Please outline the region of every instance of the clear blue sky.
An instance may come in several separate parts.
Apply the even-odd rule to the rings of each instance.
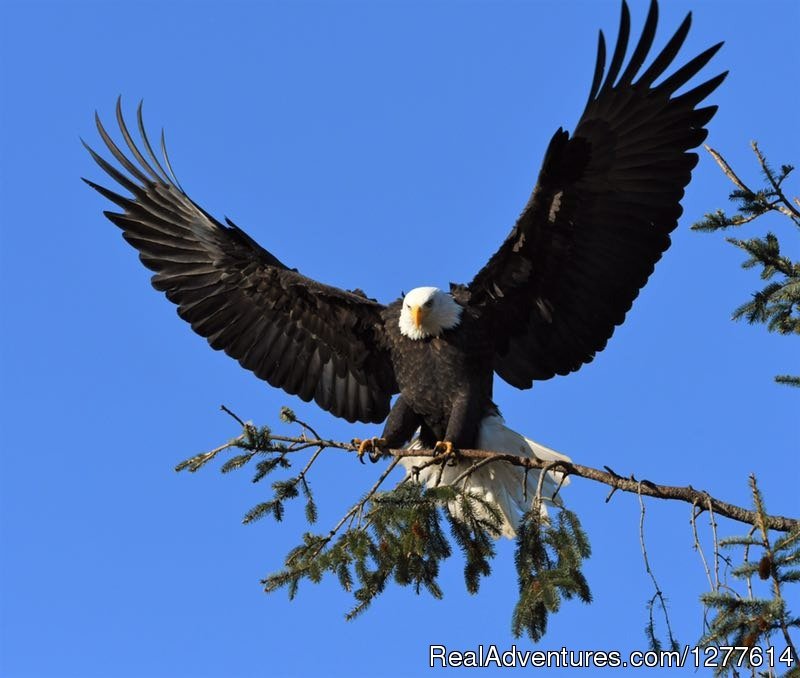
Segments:
[[[141,97],[151,130],[166,126],[174,168],[191,196],[216,216],[228,215],[281,259],[328,283],[363,289],[384,302],[415,286],[469,280],[501,241],[530,194],[545,146],[557,126],[575,127],[593,72],[597,29],[616,37],[619,2],[378,2],[368,3],[12,2],[0,9],[2,260],[2,541],[0,673],[6,676],[144,676],[425,675],[429,643],[470,650],[481,643],[531,648],[508,631],[516,591],[510,542],[501,543],[493,574],[476,597],[465,594],[458,556],[443,570],[444,601],[393,587],[354,623],[342,620],[350,601],[334,581],[302,586],[297,601],[260,592],[259,578],[278,568],[303,529],[302,506],[290,506],[284,523],[239,524],[245,511],[270,493],[243,473],[176,475],[174,463],[238,433],[217,407],[223,402],[245,418],[276,424],[278,407],[288,403],[330,437],[346,439],[378,432],[378,427],[350,426],[265,385],[193,334],[148,282],[149,274],[101,211],[110,206],[78,180],[103,177],[80,145],[79,136],[100,147],[92,119],[95,108],[111,122],[115,98],[122,93],[129,113]],[[719,236],[690,233],[689,224],[726,203],[729,183],[704,154],[683,200],[684,213],[672,247],[605,352],[578,373],[518,392],[498,382],[495,396],[512,426],[580,461],[664,483],[691,484],[732,502],[748,504],[747,473],[757,472],[771,512],[798,515],[798,392],[772,384],[773,373],[797,371],[798,341],[729,321],[730,313],[759,283],[756,273],[739,270],[740,255]],[[721,39],[727,44],[705,73],[732,72],[711,100],[721,106],[708,138],[748,180],[758,179],[748,142],[755,137],[774,162],[800,162],[796,116],[797,2],[662,1],[659,46],[692,8],[694,26],[682,54],[688,58]],[[587,568],[595,604],[565,603],[539,649],[644,649],[645,602],[653,592],[639,554],[637,498],[618,494],[605,505],[606,488],[576,478],[563,496],[582,519],[595,549]],[[669,602],[678,639],[688,643],[700,636],[704,572],[692,545],[688,505],[648,502],[647,529],[651,562]],[[331,453],[315,467],[321,530],[335,522],[347,504],[369,486],[380,469]],[[636,0],[631,7],[637,36],[647,5]],[[796,235],[781,221],[771,223],[788,245]]]

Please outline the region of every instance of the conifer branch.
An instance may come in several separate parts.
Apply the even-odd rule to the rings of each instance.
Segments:
[[[768,515],[758,498],[752,511],[723,502],[693,488],[660,485],[647,481],[562,460],[545,460],[486,450],[466,449],[442,456],[426,449],[395,449],[383,451],[390,461],[369,489],[326,533],[305,533],[301,544],[287,554],[283,569],[261,580],[267,593],[284,587],[293,599],[301,581],[319,582],[327,572],[335,574],[343,588],[354,595],[356,603],[346,616],[349,620],[364,611],[391,581],[429,591],[436,598],[443,596],[437,580],[441,562],[453,553],[442,525],[449,526],[451,538],[465,556],[464,575],[467,591],[477,592],[481,578],[490,574],[490,561],[495,555],[494,539],[500,535],[502,518],[498,506],[465,486],[470,475],[490,464],[511,464],[525,471],[539,471],[536,494],[517,528],[515,559],[520,593],[512,614],[512,631],[537,641],[544,635],[550,614],[559,611],[562,600],[574,598],[591,603],[591,593],[581,567],[592,551],[577,516],[559,503],[551,520],[542,509],[544,478],[551,472],[586,478],[638,496],[641,510],[639,533],[646,570],[654,583],[655,593],[648,603],[649,620],[645,630],[654,650],[662,646],[655,634],[654,607],[660,604],[665,618],[669,646],[676,646],[664,598],[649,563],[644,538],[645,496],[691,503],[695,546],[701,551],[695,521],[703,512],[709,512],[714,542],[714,581],[702,550],[701,557],[712,591],[703,595],[705,643],[718,643],[727,636],[745,637],[758,621],[758,639],[780,630],[786,636],[799,622],[788,618],[779,585],[800,580],[800,573],[792,569],[799,560],[800,519]],[[316,523],[317,513],[307,476],[323,452],[331,449],[357,454],[356,444],[325,439],[287,408],[281,409],[281,421],[302,426],[301,436],[276,435],[267,427],[257,427],[222,408],[244,428],[239,436],[214,449],[181,462],[175,469],[195,471],[224,450],[236,447],[245,451],[222,464],[222,472],[240,468],[259,457],[253,481],[257,483],[277,468],[290,469],[298,452],[306,462],[298,475],[273,482],[274,498],[249,510],[242,522],[249,523],[270,515],[281,522],[286,501],[305,495],[307,523]],[[775,563],[773,600],[765,601],[743,597],[719,581],[719,552],[715,518],[720,515],[752,526],[748,537],[721,545],[745,545],[745,563],[734,570],[734,575],[748,579],[766,562]],[[415,471],[437,464],[442,468],[457,459],[473,461],[452,482],[426,487],[415,481]],[[403,457],[423,458],[393,490],[380,489]],[[750,545],[762,548],[767,555],[757,564],[747,561]],[[769,530],[791,533],[770,544]],[[764,539],[756,540],[751,535],[760,531]],[[708,623],[709,609],[717,615]]]
[[[749,480],[754,500],[757,516],[756,526],[761,535],[761,544],[764,554],[758,568],[759,576],[763,579],[770,579],[773,587],[773,598],[780,610],[785,610],[785,602],[782,595],[782,583],[778,565],[781,561],[776,555],[772,546],[768,529],[764,520],[766,514],[761,494],[757,486],[755,476],[751,474]],[[786,620],[786,615],[782,615],[777,621],[788,647],[790,648],[794,657],[799,657],[790,635]],[[793,539],[797,541],[799,535],[795,534]]]
[[[736,521],[752,525],[756,524],[757,517],[756,512],[716,499],[706,492],[697,490],[690,485],[682,487],[657,484],[647,480],[638,481],[633,476],[626,478],[618,474],[571,462],[562,461],[548,462],[521,456],[484,450],[458,450],[462,457],[479,460],[490,458],[504,461],[513,465],[529,469],[543,469],[550,466],[568,475],[580,477],[602,483],[619,491],[667,500],[673,500],[710,507],[717,514]],[[781,516],[766,516],[766,524],[769,529],[785,532],[800,528],[800,519]],[[410,456],[433,457],[433,450],[390,450],[391,454],[398,457]]]
[[[780,177],[777,177],[767,162],[765,157],[760,150],[756,141],[751,141],[751,147],[756,155],[763,172],[779,199],[779,203],[776,207],[779,211],[795,220],[800,220],[800,211],[794,208],[791,202],[783,193],[781,189],[781,185],[784,179],[788,176],[789,172],[783,171]]]
[[[503,462],[525,469],[554,469],[567,475],[580,477],[604,484],[618,491],[660,499],[685,502],[707,510],[711,509],[717,515],[750,525],[755,525],[758,518],[757,512],[714,498],[707,493],[690,486],[673,486],[657,484],[648,480],[637,480],[634,476],[624,477],[612,471],[606,471],[575,463],[560,460],[553,462],[487,450],[465,449],[457,451],[461,457],[479,462],[484,460],[488,463]],[[262,448],[261,453],[278,452],[286,456],[310,448],[320,447],[348,452],[357,452],[359,448],[351,443],[301,436],[285,436],[272,434],[268,428],[257,429],[251,424],[245,424],[245,433],[210,452],[197,455],[178,464],[176,470],[196,470],[220,451],[244,443],[246,437],[256,432],[263,437],[265,433],[273,441]],[[448,462],[432,450],[391,449],[386,452],[397,460],[404,457],[426,457],[431,459],[424,465]],[[784,532],[800,529],[800,519],[776,515],[765,517],[765,526],[769,529]],[[467,471],[475,472],[476,464]]]
[[[766,525],[766,510],[754,476],[750,475],[749,482],[757,519],[746,535],[727,538],[718,543],[715,536],[715,548],[743,549],[743,562],[732,569],[732,576],[746,582],[747,593],[743,596],[730,586],[714,586],[710,592],[700,596],[705,608],[704,622],[710,607],[715,616],[704,625],[705,633],[698,643],[702,646],[721,645],[741,648],[743,654],[737,657],[729,655],[716,668],[715,675],[729,674],[738,675],[736,668],[751,667],[754,676],[764,657],[749,650],[775,645],[770,639],[773,634],[781,633],[787,646],[778,661],[789,669],[787,675],[795,675],[798,667],[796,647],[790,635],[790,629],[800,629],[800,619],[792,616],[787,607],[782,591],[784,584],[800,582],[800,570],[796,567],[800,561],[800,529],[773,540]],[[772,597],[754,596],[753,576],[771,584]],[[751,549],[756,552],[756,558],[751,561]]]
[[[482,450],[471,449],[458,451],[462,457],[476,460],[489,459],[501,461],[527,469],[537,469],[554,468],[567,475],[580,477],[607,485],[618,491],[668,500],[682,501],[691,504],[696,504],[706,510],[708,506],[717,514],[739,522],[755,526],[757,518],[756,512],[716,499],[706,492],[697,490],[690,485],[685,487],[664,485],[660,485],[647,480],[638,481],[632,476],[627,478],[614,473],[571,462],[561,461],[550,462],[504,453]],[[781,516],[766,516],[766,524],[769,529],[785,532],[800,528],[800,519]],[[401,449],[388,451],[395,457],[415,456],[420,457],[434,457],[433,450],[416,450],[410,451]]]
[[[771,281],[751,295],[751,299],[738,307],[733,314],[734,321],[743,318],[750,323],[764,323],[769,331],[787,335],[800,333],[800,262],[793,261],[781,253],[780,242],[775,234],[768,232],[764,238],[754,237],[749,239],[727,238],[728,242],[745,251],[749,257],[741,264],[743,268],[761,267],[761,279]],[[783,189],[783,185],[794,169],[791,165],[782,165],[778,173],[772,168],[754,140],[751,146],[767,184],[758,190],[753,190],[737,175],[720,153],[708,146],[704,146],[736,188],[729,196],[730,200],[738,204],[738,213],[730,217],[721,210],[706,214],[705,218],[692,226],[692,230],[709,231],[742,226],[769,212],[776,212],[788,218],[795,226],[800,227],[800,198],[789,199]],[[800,387],[800,377],[793,375],[779,375],[774,378],[777,383]]]
[[[791,203],[795,202],[800,207],[800,198],[789,199],[782,190],[782,184],[795,168],[790,165],[783,165],[779,174],[771,168],[756,141],[752,141],[751,146],[756,156],[762,172],[768,183],[767,187],[754,191],[739,177],[721,154],[709,146],[704,144],[705,148],[737,189],[730,194],[730,200],[740,202],[740,213],[730,219],[720,209],[715,213],[706,215],[704,220],[693,225],[691,229],[705,231],[745,224],[770,211],[777,211],[790,218],[796,225],[800,226],[800,211]]]

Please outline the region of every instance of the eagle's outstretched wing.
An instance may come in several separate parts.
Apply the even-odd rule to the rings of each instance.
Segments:
[[[124,238],[139,251],[141,261],[155,273],[151,283],[178,306],[178,314],[216,349],[221,349],[259,377],[307,401],[313,399],[321,407],[349,421],[380,422],[388,415],[391,395],[398,390],[383,333],[382,305],[361,295],[321,284],[288,268],[230,221],[224,226],[192,201],[177,183],[164,150],[164,168],[155,155],[145,133],[139,104],[138,121],[144,153],[135,143],[124,122],[118,100],[117,121],[131,157],[123,153],[96,118],[98,130],[107,147],[129,177],[86,146],[100,167],[134,197],[126,198],[85,179],[89,185],[121,207],[124,213],[104,212],[123,231]]]
[[[724,80],[725,72],[678,96],[674,94],[707,63],[723,43],[709,48],[654,86],[673,61],[688,32],[692,15],[688,15],[670,41],[647,69],[636,78],[652,45],[659,10],[653,0],[639,41],[621,75],[630,29],[630,14],[623,1],[620,31],[608,71],[605,75],[605,42],[601,31],[596,67],[587,105],[572,137],[560,128],[550,142],[536,186],[529,201],[505,242],[462,294],[492,320],[496,338],[495,369],[500,376],[515,387],[528,388],[535,381],[575,371],[603,349],[667,247],[682,210],[679,203],[698,157],[688,151],[698,146],[708,134],[704,127],[716,112],[716,106],[695,107]]]

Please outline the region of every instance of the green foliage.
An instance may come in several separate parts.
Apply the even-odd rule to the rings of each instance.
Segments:
[[[560,509],[553,524],[543,525],[537,503],[524,516],[518,531],[515,558],[520,595],[512,616],[512,630],[517,637],[525,633],[534,641],[541,639],[546,631],[549,614],[559,611],[562,598],[570,599],[576,596],[585,603],[591,603],[592,597],[588,584],[581,570],[582,562],[590,556],[591,551],[587,537],[574,513],[564,508]]]
[[[768,282],[762,289],[755,292],[750,300],[738,307],[733,314],[735,321],[744,318],[748,323],[765,323],[769,331],[787,335],[800,335],[800,264],[781,254],[779,240],[775,234],[768,232],[764,238],[754,237],[749,239],[727,238],[728,242],[745,251],[748,256],[742,264],[743,268],[761,267],[761,279]],[[760,151],[754,142],[753,148],[761,167],[765,185],[758,190],[751,190],[733,171],[720,154],[708,149],[726,174],[737,187],[728,197],[737,204],[738,213],[730,217],[721,210],[705,215],[704,219],[692,226],[693,230],[710,231],[741,226],[769,212],[775,212],[788,218],[796,227],[800,227],[800,203],[794,204],[784,195],[782,186],[794,168],[790,165],[782,165],[779,172],[774,171]],[[774,379],[779,383],[800,387],[800,376],[781,375]]]
[[[402,586],[412,586],[418,594],[424,589],[436,598],[443,597],[437,581],[441,562],[450,556],[452,551],[441,524],[440,511],[448,501],[459,500],[458,492],[446,486],[428,490],[413,482],[404,482],[393,490],[374,494],[360,509],[351,513],[349,526],[338,535],[333,530],[328,536],[305,534],[302,543],[288,554],[284,569],[265,578],[262,582],[268,592],[286,586],[291,597],[295,596],[301,579],[319,582],[325,573],[334,574],[343,588],[354,594],[355,604],[346,617],[352,618],[363,612],[384,589],[390,580]],[[494,554],[490,543],[486,542],[487,548],[477,548],[470,555],[471,568],[489,573],[488,561]],[[474,539],[467,537],[466,541],[472,544]],[[481,518],[475,518],[473,524],[479,523]]]
[[[345,591],[352,593],[355,603],[345,616],[348,620],[364,612],[390,583],[411,587],[418,595],[425,590],[437,599],[444,595],[438,581],[441,565],[457,549],[465,559],[463,573],[466,590],[477,594],[482,578],[489,576],[503,519],[498,506],[466,488],[442,485],[428,489],[408,478],[389,491],[377,491],[398,461],[394,459],[373,486],[327,534],[304,533],[301,543],[288,553],[283,568],[261,580],[266,592],[286,587],[291,599],[296,595],[301,581],[320,582],[326,574],[333,575]],[[516,562],[520,596],[512,615],[512,629],[517,636],[526,633],[535,641],[545,633],[549,613],[557,612],[563,599],[578,598],[589,603],[592,597],[580,566],[590,553],[589,542],[575,514],[563,508],[557,509],[554,524],[541,521],[538,504],[523,518],[516,544]],[[280,417],[284,423],[296,423],[304,429],[300,437],[276,436],[268,426],[259,428],[245,422],[223,407],[242,427],[242,434],[224,445],[178,464],[176,470],[196,471],[225,449],[243,450],[222,464],[221,473],[242,469],[258,456],[252,482],[259,482],[275,471],[291,469],[294,456],[316,447],[300,473],[272,481],[272,497],[246,512],[242,522],[249,524],[270,517],[281,523],[288,503],[302,496],[305,500],[305,520],[311,525],[318,520],[318,511],[307,476],[315,460],[327,446],[356,450],[352,445],[322,440],[288,408],[281,408]],[[448,459],[430,460],[431,464],[445,464]],[[315,435],[314,439],[306,438],[306,430]]]
[[[285,406],[280,409],[279,416],[282,422],[287,423],[294,423],[297,419],[295,414],[293,410]]]
[[[751,476],[753,501],[758,519],[756,525],[748,535],[722,540],[719,545],[723,550],[743,550],[743,562],[731,570],[732,576],[747,582],[747,595],[739,595],[732,587],[718,585],[700,598],[713,615],[701,644],[759,649],[769,646],[771,636],[781,634],[795,663],[786,675],[798,675],[797,653],[789,631],[800,627],[800,618],[794,617],[788,611],[782,591],[785,585],[800,581],[800,530],[784,535],[773,542],[766,526],[766,512],[755,479]],[[800,335],[800,264],[781,253],[780,243],[775,233],[769,232],[765,236],[746,239],[728,238],[728,242],[747,253],[743,268],[761,268],[761,279],[767,283],[734,311],[733,318],[766,325],[769,331],[785,335]],[[741,226],[769,212],[776,212],[789,219],[795,227],[800,227],[800,199],[789,200],[784,193],[783,184],[795,168],[784,164],[776,173],[753,141],[752,146],[762,171],[765,186],[755,191],[749,188],[715,150],[708,149],[723,171],[736,186],[729,198],[737,204],[738,213],[731,217],[718,210],[693,226],[694,230],[711,231]],[[758,652],[729,656],[717,673],[735,673],[743,658],[756,673],[763,655]],[[779,375],[774,378],[777,383],[800,387],[800,376]],[[768,595],[754,596],[753,580],[768,582]],[[724,558],[731,565],[733,559]]]
[[[761,279],[770,280],[776,275],[781,279],[771,282],[754,294],[752,299],[736,309],[733,315],[734,319],[744,318],[750,323],[766,323],[769,330],[783,334],[800,334],[800,306],[800,263],[794,263],[786,257],[781,255],[778,239],[774,234],[768,232],[765,239],[756,237],[745,241],[729,237],[728,241],[748,253],[748,258],[741,264],[745,268],[751,268],[758,265],[762,266]]]
[[[766,184],[758,190],[752,190],[739,179],[720,155],[713,150],[709,149],[724,171],[739,188],[730,193],[729,199],[737,204],[738,213],[731,217],[727,216],[723,210],[719,209],[712,213],[704,215],[704,219],[691,226],[693,230],[708,232],[743,225],[771,211],[782,211],[780,207],[786,207],[786,199],[782,191],[782,185],[794,169],[792,165],[782,165],[780,172],[775,172],[766,161],[754,141],[752,145],[758,158]],[[797,225],[800,225],[800,216],[790,216]]]
[[[649,649],[660,653],[664,647],[661,639],[659,638],[656,623],[656,605],[658,604],[662,609],[667,629],[667,638],[670,650],[674,651],[678,650],[679,646],[677,639],[673,636],[667,612],[666,599],[659,590],[646,602],[646,608],[648,615],[648,619],[644,629],[648,644]]]
[[[780,647],[772,637],[780,635],[794,657],[796,671],[797,657],[789,631],[800,628],[800,619],[791,615],[786,605],[783,593],[784,585],[800,581],[800,531],[791,532],[774,539],[765,526],[766,510],[754,477],[750,481],[754,507],[758,517],[758,525],[746,535],[720,540],[720,547],[726,551],[741,550],[743,554],[742,563],[731,570],[732,576],[746,583],[749,594],[742,596],[731,587],[719,588],[700,597],[713,615],[708,625],[706,634],[698,641],[701,646],[733,646],[739,648],[763,648],[771,646]],[[734,654],[716,670],[716,675],[734,674],[742,655]],[[753,591],[754,578],[766,582],[771,596],[754,596]],[[760,659],[762,655],[746,653],[742,663],[749,666],[752,658]],[[751,668],[760,668],[755,662]]]
[[[425,590],[438,599],[444,595],[437,581],[441,563],[452,555],[452,548],[442,524],[449,526],[449,535],[465,557],[464,577],[467,590],[476,594],[482,577],[491,574],[490,563],[495,554],[494,537],[498,536],[500,521],[496,507],[468,491],[448,486],[427,489],[414,482],[406,481],[389,491],[375,494],[360,511],[353,512],[350,525],[338,535],[305,534],[302,543],[288,554],[284,568],[261,581],[268,592],[285,587],[293,598],[303,578],[316,583],[326,574],[334,574],[345,591],[354,593],[355,603],[345,617],[351,619],[363,612],[390,583],[411,587],[418,594]],[[512,617],[512,630],[518,636],[526,632],[532,640],[539,640],[546,629],[548,614],[558,611],[562,598],[569,599],[576,596],[585,602],[591,602],[591,593],[581,570],[581,562],[591,554],[589,544],[576,516],[565,509],[560,509],[554,525],[543,524],[529,512],[518,534],[516,557],[520,596]],[[457,508],[457,518],[449,508]]]

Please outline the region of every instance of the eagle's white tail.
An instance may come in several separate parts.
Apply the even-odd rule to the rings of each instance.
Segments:
[[[541,471],[533,469],[528,472],[527,488],[522,488],[525,481],[524,470],[506,463],[496,462],[482,467],[461,481],[465,488],[478,493],[498,507],[502,517],[501,532],[503,536],[513,539],[521,516],[532,504],[536,496]],[[479,449],[502,452],[549,461],[559,460],[572,461],[568,457],[526,438],[505,426],[504,419],[499,415],[488,415],[481,423],[476,444]],[[455,466],[446,465],[442,473],[440,465],[429,466],[419,471],[419,481],[427,486],[434,486],[441,472],[440,484],[450,484],[475,461],[462,458]],[[569,481],[562,473],[554,470],[547,473],[542,485],[541,517],[547,519],[547,504],[560,504],[560,499],[555,494],[560,485],[566,485]],[[413,467],[421,465],[427,459],[422,457],[406,457],[399,460],[409,475],[413,473]],[[420,440],[416,439],[408,446],[408,450],[421,449]],[[452,505],[448,508],[458,518],[460,512],[457,505]]]

